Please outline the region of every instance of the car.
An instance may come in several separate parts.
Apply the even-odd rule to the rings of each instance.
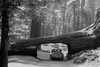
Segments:
[[[63,60],[64,56],[61,49],[52,49],[50,52],[50,58],[53,59],[58,59]]]

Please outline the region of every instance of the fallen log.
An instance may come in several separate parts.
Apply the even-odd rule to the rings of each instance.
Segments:
[[[84,50],[90,49],[94,49],[98,47],[100,47],[99,43],[100,45],[100,28],[99,30],[100,26],[100,20],[98,19],[96,19],[96,21],[94,23],[87,27],[81,30],[75,32],[67,33],[69,34],[60,35],[52,37],[44,37],[34,38],[26,40],[21,40],[20,42],[16,42],[11,48],[13,51],[18,52],[18,51],[24,53],[26,52],[26,54],[30,52],[31,54],[32,50],[28,52],[28,50],[29,50],[31,49],[27,47],[36,47],[33,49],[36,49],[32,52],[34,52],[33,56],[37,57],[37,47],[42,44],[49,43],[62,43],[67,45],[68,47],[68,54],[70,55],[78,52]],[[96,13],[99,14],[99,12]]]

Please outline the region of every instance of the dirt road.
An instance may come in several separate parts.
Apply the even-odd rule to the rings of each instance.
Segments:
[[[53,61],[53,60],[50,60],[49,55],[48,53],[44,53],[44,52],[38,52],[38,54],[39,56],[38,57],[42,58],[42,60],[39,60],[33,57],[30,57],[30,56],[11,56],[11,57],[9,57],[9,63],[8,63],[8,67],[91,67],[89,65],[82,65],[82,64],[79,65],[72,63],[72,61],[69,61],[65,59],[65,60],[62,60],[62,61]],[[44,56],[45,55],[45,56]],[[91,66],[92,67],[92,66]]]

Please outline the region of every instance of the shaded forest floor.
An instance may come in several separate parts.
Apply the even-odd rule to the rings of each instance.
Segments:
[[[88,65],[94,67],[100,67],[100,47],[94,50],[85,50],[78,53],[74,55],[73,56],[73,60],[72,58],[73,63],[78,64],[83,64]]]

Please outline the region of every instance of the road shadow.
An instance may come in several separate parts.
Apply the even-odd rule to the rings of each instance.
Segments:
[[[41,62],[40,60],[36,58],[31,56],[26,56],[19,55],[15,56],[9,56],[8,59],[8,63],[13,63],[11,62],[16,63],[29,64],[37,64]]]

